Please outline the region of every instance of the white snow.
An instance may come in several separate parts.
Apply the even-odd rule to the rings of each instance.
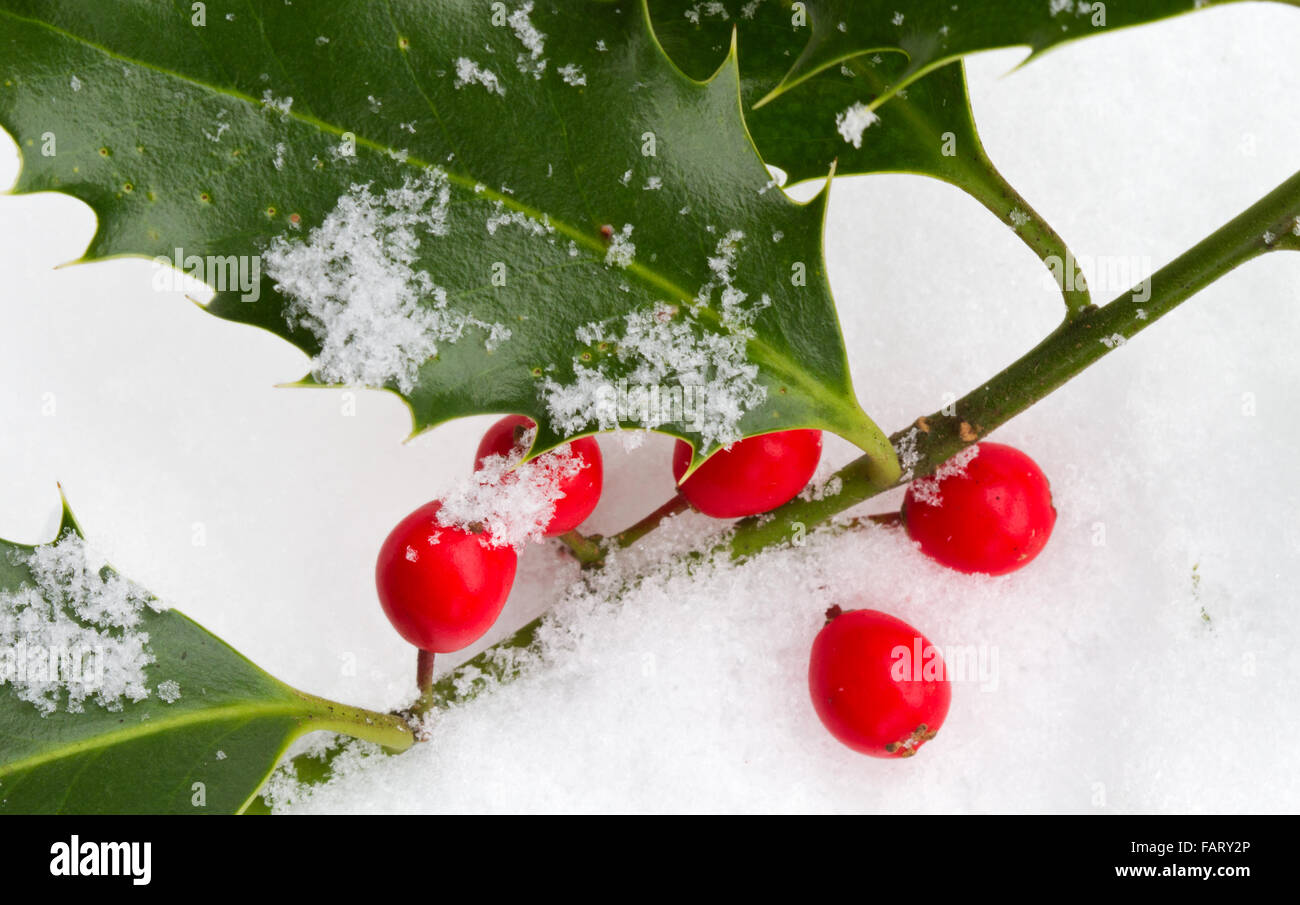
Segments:
[[[532,444],[535,431],[528,431],[509,456],[492,455],[482,458],[480,469],[456,484],[440,497],[442,505],[436,516],[436,523],[444,527],[468,531],[477,526],[483,528],[489,545],[521,548],[530,541],[541,542],[543,530],[554,514],[556,502],[564,496],[559,485],[589,466],[567,443],[523,465],[518,464]]]
[[[483,67],[467,57],[459,57],[456,61],[456,79],[454,83],[455,88],[460,89],[467,85],[476,84],[480,85],[490,92],[503,96],[506,92],[497,75],[491,70]]]
[[[561,76],[565,84],[573,87],[584,86],[587,84],[586,76],[579,65],[570,63],[558,68],[557,71]]]
[[[837,130],[846,142],[851,144],[856,148],[861,148],[865,130],[879,121],[879,116],[862,102],[856,102],[836,116],[836,124]]]
[[[181,687],[177,681],[169,679],[162,682],[157,686],[157,694],[160,700],[168,704],[174,703],[181,698]]]
[[[921,503],[937,507],[942,506],[942,485],[945,480],[965,474],[967,466],[979,455],[979,444],[964,449],[938,467],[930,476],[914,481],[911,486],[914,498]]]
[[[265,109],[277,111],[281,116],[287,116],[291,110],[294,98],[290,97],[277,98],[269,88],[263,92],[262,101]]]
[[[414,266],[424,240],[446,235],[450,189],[445,173],[435,168],[418,177],[408,176],[402,185],[375,195],[369,185],[353,185],[319,227],[312,228],[305,240],[278,235],[263,256],[266,272],[289,301],[285,315],[291,324],[309,329],[323,345],[312,371],[321,382],[377,387],[392,382],[408,393],[414,385],[419,366],[436,354],[440,344],[458,342],[471,327],[487,332],[489,349],[510,337],[510,330],[500,323],[487,323],[449,306],[446,293],[427,272]]]
[[[540,79],[547,66],[547,60],[543,58],[546,35],[540,32],[533,24],[530,17],[534,4],[529,0],[511,13],[507,20],[513,31],[515,36],[524,46],[526,52],[517,55],[516,64],[521,73]]]
[[[629,267],[635,258],[636,246],[630,238],[634,228],[632,224],[624,224],[621,230],[611,235],[604,259],[606,266],[624,268]]]
[[[574,380],[562,382],[547,374],[539,385],[552,428],[567,436],[589,429],[616,430],[622,420],[651,430],[672,423],[698,434],[705,445],[728,444],[740,438],[739,424],[745,413],[766,399],[766,388],[758,382],[758,369],[747,357],[748,340],[753,336],[752,320],[772,302],[766,293],[747,305],[748,294],[735,286],[736,259],[745,234],[733,229],[717,242],[714,254],[706,259],[714,277],[701,287],[689,309],[663,303],[628,313],[623,319],[585,325],[574,333],[581,346],[607,344],[626,373],[621,378],[601,363],[589,367],[578,356],[573,359]],[[715,308],[718,326],[708,328],[699,317],[705,307]],[[615,234],[614,241],[632,232],[626,225],[623,234]]]
[[[33,579],[16,589],[0,592],[0,686],[10,685],[20,699],[33,704],[43,715],[62,709],[70,713],[84,712],[87,700],[111,711],[121,710],[124,700],[142,701],[151,695],[145,683],[145,668],[155,661],[148,647],[149,635],[139,627],[146,607],[159,611],[165,608],[140,587],[114,573],[102,571],[104,564],[75,533],[67,532],[54,543],[42,545],[25,554],[12,554],[15,565],[26,565]],[[159,697],[168,699],[160,685]]]

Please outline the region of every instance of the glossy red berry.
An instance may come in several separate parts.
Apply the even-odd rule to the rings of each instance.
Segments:
[[[441,653],[457,651],[473,643],[493,625],[507,600],[516,572],[517,556],[512,547],[490,547],[486,536],[439,525],[435,518],[441,504],[436,500],[412,512],[395,527],[381,547],[376,566],[376,581],[380,602],[392,625],[408,642],[424,650]]]
[[[843,744],[861,753],[884,758],[910,757],[939,731],[950,708],[951,687],[941,655],[915,628],[892,616],[872,609],[842,612],[835,606],[827,613],[828,621],[813,643],[809,671],[809,686],[814,708],[825,727]]]
[[[817,430],[793,430],[762,435],[742,440],[712,455],[678,488],[695,509],[714,518],[740,518],[769,511],[787,502],[801,492],[814,475],[820,459],[822,443],[821,432]],[[691,446],[679,439],[674,449],[673,474],[680,482],[692,459]]]
[[[1036,463],[1021,451],[1002,444],[984,442],[970,448],[939,468],[933,476],[914,482],[906,494],[901,512],[909,535],[924,552],[941,563],[965,573],[1004,574],[1023,567],[1041,552],[1049,538],[1056,519],[1048,480]]]
[[[603,487],[603,462],[598,443],[592,436],[570,441],[568,445],[573,454],[581,458],[584,467],[559,481],[558,489],[564,495],[556,500],[554,514],[542,531],[545,536],[556,536],[574,529],[586,519],[596,507]],[[481,469],[483,458],[490,455],[509,456],[527,451],[528,434],[535,428],[535,423],[525,416],[511,415],[498,420],[486,433],[479,444],[475,459],[475,470]],[[543,462],[552,452],[539,457],[536,461]]]

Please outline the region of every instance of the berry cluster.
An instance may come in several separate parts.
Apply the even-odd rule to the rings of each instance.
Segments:
[[[831,735],[855,751],[884,758],[910,757],[939,731],[949,710],[951,691],[941,654],[915,629],[889,614],[869,609],[845,611],[836,606],[812,644],[808,681],[815,711]],[[968,448],[934,473],[909,485],[899,516],[910,537],[927,556],[960,572],[1001,575],[1021,568],[1043,551],[1056,517],[1046,476],[1027,455],[1011,447],[987,442]],[[499,542],[483,524],[449,525],[439,519],[443,503],[435,500],[412,512],[393,529],[381,548],[375,572],[380,604],[400,635],[423,652],[456,652],[478,640],[498,618],[511,589],[518,561],[514,547]],[[745,439],[711,456],[687,477],[694,450],[682,440],[676,443],[672,466],[682,497],[699,512],[718,519],[742,518],[771,511],[794,498],[809,484],[819,464],[822,442],[820,430],[790,430]],[[554,510],[540,530],[548,538],[574,530],[595,509],[603,487],[603,465],[597,441],[587,436],[518,468],[544,467],[551,456],[578,456],[581,467],[563,470],[554,488]],[[494,455],[521,461],[531,444],[535,425],[524,416],[507,416],[489,428],[476,451],[476,472]]]

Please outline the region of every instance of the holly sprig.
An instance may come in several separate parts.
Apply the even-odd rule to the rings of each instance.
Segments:
[[[543,416],[535,384],[552,366],[575,371],[607,350],[577,346],[555,318],[618,317],[663,294],[684,303],[708,276],[717,233],[680,218],[679,198],[646,189],[636,194],[608,164],[622,153],[609,139],[660,110],[674,192],[690,197],[708,186],[720,220],[788,238],[751,261],[763,278],[779,284],[793,256],[811,268],[810,295],[784,294],[754,325],[760,379],[780,405],[759,405],[739,427],[743,436],[792,427],[836,429],[865,450],[819,492],[732,526],[714,548],[681,554],[682,559],[749,558],[811,531],[855,526],[847,511],[906,481],[927,475],[1237,266],[1271,251],[1300,249],[1300,173],[1155,275],[1148,287],[1096,308],[1076,272],[1059,271],[1067,311],[1060,326],[1026,355],[957,402],[886,439],[856,404],[821,263],[820,219],[826,196],[801,207],[767,185],[761,162],[784,167],[794,179],[905,170],[944,179],[972,193],[1044,259],[1073,260],[1061,239],[997,173],[978,141],[959,58],[978,49],[1027,43],[1036,54],[1057,43],[1198,8],[1191,0],[1160,0],[1141,9],[1115,9],[1110,23],[1032,0],[958,14],[945,2],[912,3],[902,21],[889,4],[832,1],[758,4],[759,16],[723,27],[677,2],[566,0],[535,10],[569,64],[563,87],[508,68],[494,83],[478,67],[455,85],[432,62],[488,47],[507,33],[476,0],[448,0],[437,17],[423,0],[373,16],[373,5],[285,6],[277,2],[208,3],[206,12],[225,34],[212,44],[169,4],[141,2],[119,10],[0,0],[0,122],[18,137],[26,159],[18,191],[58,190],[84,198],[101,220],[85,261],[120,254],[166,254],[179,244],[201,254],[234,255],[327,220],[340,196],[359,178],[395,185],[418,168],[455,196],[455,213],[508,229],[459,243],[450,257],[464,267],[448,296],[468,307],[470,332],[506,323],[525,341],[488,351],[493,380],[483,380],[483,347],[453,346],[386,384],[410,405],[417,431],[457,415],[508,410]],[[402,713],[377,715],[289,690],[246,662],[210,678],[238,698],[252,684],[266,700],[209,713],[201,699],[181,723],[190,728],[257,713],[272,722],[252,740],[238,781],[222,787],[221,809],[258,811],[266,802],[249,799],[292,737],[325,728],[401,751],[427,727],[427,716],[527,672],[544,617],[438,678],[430,654],[417,657],[418,700]],[[82,749],[50,744],[6,691],[6,742],[0,744],[0,808],[121,810],[122,800],[100,797],[58,798],[64,765],[87,766]],[[261,307],[229,291],[217,294],[211,312],[272,330],[315,356],[323,342],[285,314],[290,302],[269,279]],[[569,533],[560,539],[593,577],[606,567],[611,551],[636,544],[688,505],[679,495],[636,524],[608,538]],[[156,749],[137,748],[139,732],[120,735],[108,724],[87,749],[158,763],[176,790],[189,775]],[[239,656],[177,613],[157,629],[181,641],[159,649],[164,670],[197,646]],[[859,147],[830,128],[854,99],[890,118]],[[124,96],[157,106],[170,99],[205,129],[121,116]],[[642,259],[617,272],[608,265],[609,242],[623,222],[637,222]],[[502,256],[529,264],[507,294],[489,294],[480,279]],[[508,93],[525,104],[515,126],[553,116],[526,141],[500,127],[499,99]],[[332,755],[295,758],[291,770],[301,782],[328,780]],[[668,431],[693,443],[696,466],[719,442],[670,425]],[[572,438],[541,418],[537,454]],[[553,277],[564,270],[593,303],[585,309]],[[125,809],[177,809],[178,799],[139,799]],[[418,136],[406,128],[431,111],[439,126]],[[46,132],[60,136],[60,154],[35,153]],[[570,160],[569,172],[537,169],[547,155]],[[369,72],[374,83],[331,78],[330,70]],[[129,708],[142,721],[163,705],[148,699]],[[351,135],[357,161],[340,161],[337,144]],[[720,334],[717,318],[703,317],[693,328]],[[25,580],[0,564],[0,579]],[[189,53],[197,33],[205,52]]]
[[[873,517],[844,521],[845,512],[887,491],[933,473],[939,466],[1044,398],[1214,282],[1252,259],[1277,251],[1300,251],[1300,175],[1299,171],[1274,190],[1153,275],[1143,286],[1135,287],[1103,306],[1067,314],[1060,326],[1025,355],[946,409],[918,417],[910,426],[889,438],[906,470],[899,478],[881,477],[868,457],[858,457],[837,471],[825,483],[833,492],[797,498],[769,513],[738,521],[714,548],[678,554],[677,562],[725,556],[741,561],[786,544],[813,531],[860,527]],[[461,705],[499,685],[526,676],[535,661],[526,655],[538,649],[539,634],[548,616],[544,613],[512,634],[436,679],[421,681],[415,713],[417,733],[429,713]],[[690,508],[680,493],[638,523],[608,538],[571,532],[559,538],[587,571],[603,569],[612,550],[629,547],[656,531],[663,521]],[[309,785],[330,781],[330,764],[343,748],[336,747],[322,755],[296,759],[285,766],[295,781]]]

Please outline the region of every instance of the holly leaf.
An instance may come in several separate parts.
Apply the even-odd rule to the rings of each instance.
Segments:
[[[89,621],[97,612],[83,601],[105,606],[142,594],[110,569],[77,573],[84,563],[80,531],[66,506],[55,543],[38,548],[0,540],[0,637],[10,642],[0,654],[0,813],[240,813],[250,804],[291,741],[309,731],[328,730],[365,738],[401,751],[412,743],[410,730],[398,718],[347,707],[296,691],[265,673],[216,637],[177,611],[139,605],[139,622],[128,628]],[[138,640],[151,661],[139,670],[141,677],[105,707],[95,689],[111,697],[134,663],[123,658]],[[43,643],[88,628],[97,631],[99,640],[91,645],[84,631],[66,645]],[[71,703],[77,687],[90,692],[81,703]],[[81,610],[67,608],[77,593]],[[61,628],[48,628],[58,615]]]
[[[1108,3],[1091,0],[1001,0],[995,5],[934,0],[899,4],[890,0],[807,0],[807,42],[780,82],[756,103],[760,106],[843,61],[867,52],[900,51],[907,60],[877,104],[927,73],[968,54],[996,48],[1026,46],[1030,52],[1025,63],[1052,48],[1085,37],[1131,27],[1238,0],[1145,0],[1141,3]],[[1292,6],[1300,6],[1300,0],[1273,0]],[[800,27],[788,18],[791,27]]]
[[[316,358],[311,382],[383,385],[408,401],[417,431],[465,414],[513,412],[540,422],[534,456],[572,437],[618,426],[654,428],[690,441],[696,461],[738,437],[806,426],[833,431],[855,442],[888,472],[898,467],[888,441],[857,403],[825,271],[821,243],[826,196],[798,205],[773,186],[744,126],[734,52],[706,82],[687,78],[663,53],[640,0],[493,4],[468,0],[374,3],[209,2],[200,13],[160,0],[114,5],[0,0],[0,123],[17,137],[25,159],[17,192],[56,190],[82,198],[100,218],[84,261],[131,253],[167,258],[218,286],[208,311],[275,332]]]
[[[808,44],[810,28],[793,26],[789,4],[766,2],[708,7],[685,0],[657,0],[652,5],[656,32],[671,57],[688,73],[699,78],[718,64],[736,31],[747,125],[764,160],[786,172],[791,183],[824,178],[833,168],[837,176],[905,172],[936,178],[966,191],[1005,224],[1052,270],[1070,311],[1080,311],[1091,303],[1086,281],[1063,240],[999,172],[983,148],[970,105],[962,60],[947,63],[913,82],[901,94],[892,89],[905,77],[910,60],[895,50],[854,56],[758,106]],[[843,128],[846,114],[855,109],[868,118],[861,131]],[[886,99],[886,109],[871,112]]]

